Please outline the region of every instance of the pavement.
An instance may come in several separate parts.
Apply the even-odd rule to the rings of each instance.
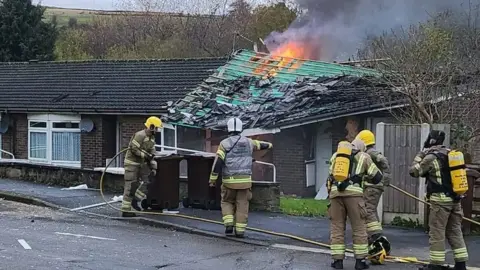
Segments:
[[[0,269],[22,270],[27,269],[45,270],[58,269],[79,270],[98,269],[133,270],[151,270],[160,269],[177,270],[196,269],[200,270],[223,269],[246,269],[261,270],[296,269],[300,270],[319,269],[329,269],[330,257],[325,254],[316,254],[293,250],[248,245],[211,237],[207,237],[170,230],[112,220],[92,218],[65,211],[61,211],[35,206],[0,200],[0,217],[2,221],[2,240],[0,244]],[[413,266],[396,264],[388,269],[414,269]],[[353,269],[354,260],[346,260],[345,269]]]
[[[0,191],[20,197],[37,199],[51,205],[70,209],[103,202],[98,190],[63,190],[59,187],[53,187],[16,180],[1,179],[0,184]],[[328,244],[329,240],[329,220],[322,218],[310,218],[296,217],[280,214],[253,212],[249,216],[249,227],[289,234]],[[384,232],[392,243],[392,255],[404,257],[416,257],[422,260],[428,260],[428,235],[419,230],[386,227]],[[223,227],[219,225],[169,216],[162,216],[144,215],[143,222],[161,226],[175,228],[179,230],[198,233],[219,238],[223,238]],[[284,237],[249,231],[246,239],[240,242],[289,250],[313,252],[320,254],[329,252],[316,245],[306,243]],[[180,214],[199,217],[217,221],[221,221],[221,211],[209,211],[197,209],[191,209],[179,208]],[[480,251],[480,236],[467,236],[465,239],[471,255],[469,265],[480,267],[480,257],[472,255]],[[85,210],[89,213],[112,217],[119,217],[119,212],[107,206],[103,206]],[[351,231],[348,227],[346,234],[347,244],[351,246]],[[105,194],[108,200],[119,194]],[[448,257],[450,262],[452,257],[450,249]],[[113,205],[118,208],[121,204],[117,203]]]

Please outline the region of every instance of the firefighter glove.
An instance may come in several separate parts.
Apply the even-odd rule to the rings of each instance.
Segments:
[[[149,153],[145,153],[145,158],[148,162],[149,161],[153,160],[154,156],[153,154]]]
[[[156,172],[157,174],[156,170],[151,170],[150,175],[152,176],[156,176]]]

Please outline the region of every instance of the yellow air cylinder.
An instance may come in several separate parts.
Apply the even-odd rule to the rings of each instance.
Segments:
[[[459,196],[465,194],[468,190],[468,183],[465,165],[464,160],[464,156],[462,152],[451,150],[448,155],[448,160],[450,171],[452,186],[454,192]]]
[[[342,182],[349,178],[350,160],[350,159],[352,152],[352,145],[350,142],[346,141],[341,141],[338,145],[338,146],[334,163],[333,170],[333,176],[334,180],[338,182]]]

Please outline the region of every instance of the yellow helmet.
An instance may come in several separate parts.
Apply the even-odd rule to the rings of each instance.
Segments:
[[[384,264],[385,260],[387,256],[387,252],[386,250],[380,241],[375,241],[369,248],[369,254],[368,258],[371,262],[372,264],[377,265]]]
[[[375,265],[380,265],[385,263],[385,260],[387,256],[385,249],[381,249],[378,253],[374,255],[370,255],[369,258],[372,264]]]
[[[366,146],[374,145],[375,143],[375,137],[374,135],[371,131],[367,130],[362,130],[356,137],[356,139],[362,140]]]
[[[148,118],[145,123],[146,128],[150,129],[151,130],[157,131],[162,128],[163,128],[163,124],[160,118],[153,116],[152,116]]]

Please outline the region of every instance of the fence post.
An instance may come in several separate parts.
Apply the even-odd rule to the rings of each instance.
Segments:
[[[384,150],[385,148],[385,123],[381,122],[376,124],[376,133],[375,135],[376,139],[376,143],[375,145],[377,150],[383,154],[385,154]],[[378,206],[377,211],[380,223],[383,224],[383,212],[384,214],[383,207],[384,202],[383,200],[384,196],[382,194],[379,201],[382,202],[378,204]],[[391,160],[390,163],[392,162]],[[391,163],[390,166],[392,165]]]

